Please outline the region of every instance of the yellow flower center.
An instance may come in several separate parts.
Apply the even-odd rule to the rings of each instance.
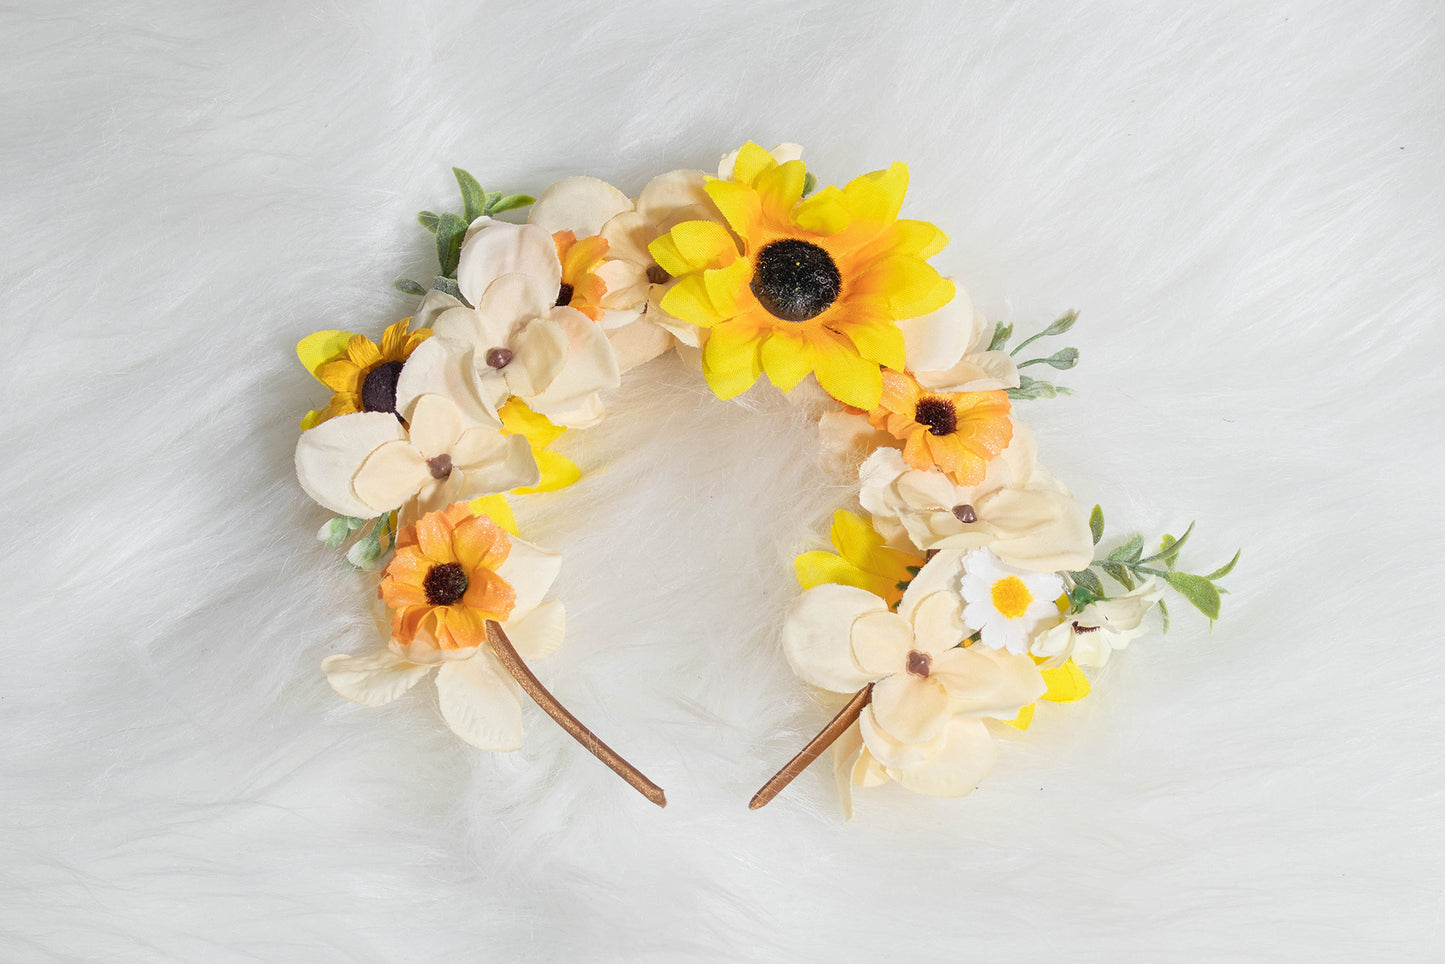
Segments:
[[[1022,617],[1033,600],[1032,594],[1023,582],[1016,576],[1009,576],[995,582],[991,588],[991,600],[995,609],[1006,618],[1017,619]]]

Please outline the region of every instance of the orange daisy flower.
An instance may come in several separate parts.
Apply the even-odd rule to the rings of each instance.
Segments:
[[[958,485],[976,485],[984,479],[987,463],[1005,449],[1011,440],[1010,402],[1006,391],[950,393],[925,390],[910,374],[883,370],[880,405],[867,414],[873,427],[887,432],[904,443],[903,454],[909,465],[920,470],[937,467]]]
[[[601,302],[607,290],[606,281],[595,272],[602,265],[609,248],[608,240],[600,236],[590,236],[579,241],[573,231],[565,230],[552,234],[562,272],[557,305],[572,307],[596,322],[601,320],[603,313]]]
[[[432,334],[430,329],[408,330],[411,319],[407,318],[387,327],[378,346],[364,335],[335,331],[318,332],[303,340],[298,347],[298,355],[313,375],[335,394],[323,409],[309,414],[301,427],[309,428],[337,416],[359,412],[395,412],[397,380],[404,363],[419,344]]]
[[[476,648],[485,640],[487,620],[505,621],[515,606],[516,590],[495,571],[507,559],[512,543],[504,530],[491,517],[474,515],[466,503],[456,503],[441,511],[431,512],[398,533],[395,556],[382,574],[378,595],[394,612],[392,623],[393,642],[409,652],[401,654],[415,661],[429,661],[448,652]]]

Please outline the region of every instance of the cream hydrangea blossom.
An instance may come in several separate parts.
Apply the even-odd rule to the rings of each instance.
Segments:
[[[881,598],[851,586],[825,584],[803,592],[792,609],[783,630],[783,652],[803,680],[830,691],[850,694],[872,683],[872,698],[859,717],[855,747],[845,743],[840,753],[853,756],[852,783],[867,786],[891,778],[917,793],[957,797],[969,793],[992,766],[994,749],[982,718],[1010,719],[1045,692],[1045,685],[1031,658],[977,646],[959,646],[968,635],[956,586],[956,572],[928,563],[909,586],[895,614]]]
[[[1060,618],[1057,601],[1065,592],[1064,582],[1058,574],[1033,572],[1006,565],[987,547],[964,552],[960,560],[958,550],[944,550],[930,560],[954,571],[961,565],[962,573],[960,584],[964,605],[962,618],[972,632],[979,632],[982,646],[994,649],[1003,649],[1016,654],[1026,654],[1035,634],[1056,624]]]
[[[520,688],[486,645],[453,651],[427,645],[421,637],[406,646],[391,638],[386,647],[364,655],[332,655],[321,664],[330,684],[343,697],[370,708],[389,703],[435,671],[440,710],[446,723],[460,739],[481,749],[504,752],[519,749],[523,741],[522,694]],[[560,571],[561,556],[512,536],[509,555],[496,571],[516,592],[515,606],[507,619],[499,623],[519,654],[528,661],[547,657],[559,649],[565,634],[565,608],[559,600],[543,600]],[[375,615],[382,638],[391,637],[385,606],[378,605]]]
[[[1125,649],[1131,641],[1144,633],[1143,618],[1162,596],[1162,588],[1151,578],[1124,595],[1093,602],[1067,620],[1037,636],[1029,650],[1034,656],[1047,658],[1044,667],[1049,668],[1060,665],[1071,658],[1078,664],[1093,667],[1105,665],[1113,651]]]
[[[350,414],[330,419],[301,434],[294,454],[298,482],[314,501],[340,515],[369,519],[400,508],[405,520],[453,503],[537,484],[541,474],[525,438],[502,436],[500,422],[484,414],[475,420],[465,415],[451,399],[437,395],[406,396],[398,392],[398,409],[409,417],[405,424],[391,413],[371,412]]]
[[[599,392],[620,386],[620,374],[607,336],[591,320],[574,309],[555,305],[554,281],[526,272],[510,272],[493,277],[475,263],[490,252],[504,266],[538,268],[528,250],[543,232],[528,225],[497,224],[464,243],[459,280],[464,296],[477,307],[455,307],[437,313],[432,323],[433,336],[415,350],[398,378],[398,395],[441,394],[451,398],[474,420],[497,419],[499,407],[513,394],[557,424],[578,428],[595,423],[603,413]]]
[[[875,528],[894,547],[914,546],[923,550],[989,547],[1005,564],[1042,573],[1085,568],[1093,559],[1093,543],[1087,516],[1072,494],[1037,463],[1035,443],[1031,432],[1015,418],[1009,447],[989,463],[984,480],[975,486],[958,486],[939,471],[911,469],[897,449],[887,447],[876,450],[860,467],[860,501],[873,517]]]

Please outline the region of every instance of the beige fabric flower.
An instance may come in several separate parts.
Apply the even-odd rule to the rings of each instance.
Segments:
[[[1123,596],[1099,600],[1085,606],[1083,610],[1035,638],[1030,651],[1035,656],[1047,658],[1045,669],[1060,665],[1071,658],[1080,665],[1093,667],[1105,665],[1113,651],[1125,649],[1131,641],[1144,633],[1143,618],[1162,595],[1162,589],[1152,577]]]
[[[989,464],[984,480],[976,486],[958,486],[939,471],[912,469],[895,448],[879,448],[860,466],[860,501],[873,517],[876,529],[895,547],[914,546],[923,550],[989,548],[1008,565],[1039,572],[1082,569],[1093,560],[1093,544],[1086,514],[1069,491],[1037,463],[1034,436],[1021,422],[1014,420],[1010,445]]]
[[[920,793],[957,796],[970,792],[992,763],[992,744],[981,718],[1010,719],[1044,692],[1045,685],[1031,658],[974,646],[958,646],[967,637],[958,590],[957,558],[950,569],[926,564],[907,589],[896,613],[890,612],[882,599],[855,587],[827,584],[803,592],[791,610],[783,630],[783,649],[792,667],[804,681],[834,692],[851,693],[872,682],[872,699],[858,720],[859,756],[850,763],[850,779],[860,786],[891,778]],[[857,764],[865,747],[867,762]]]
[[[322,667],[332,687],[343,697],[365,706],[378,706],[395,700],[435,670],[440,712],[448,726],[464,741],[481,749],[503,752],[519,749],[523,741],[522,691],[487,646],[450,651],[422,646],[403,647],[394,640],[385,648],[362,655],[335,655],[323,660]],[[542,601],[560,570],[560,555],[513,537],[507,559],[495,570],[516,590],[516,603],[508,619],[500,623],[519,654],[528,661],[547,657],[559,649],[565,634],[565,608],[559,600]],[[384,638],[391,636],[385,606],[378,607],[377,626]]]
[[[405,399],[398,393],[398,409],[410,417],[407,425],[390,413],[359,413],[333,418],[301,434],[294,456],[298,480],[309,496],[324,507],[345,516],[370,519],[399,508],[406,519],[453,503],[536,484],[541,476],[525,437],[501,435],[499,422],[468,419],[450,399],[435,394]]]
[[[1019,371],[1008,352],[986,350],[993,336],[993,327],[973,305],[966,291],[959,285],[954,299],[931,315],[898,323],[905,335],[908,367],[922,387],[938,392],[974,392],[1016,388],[1020,385]]]

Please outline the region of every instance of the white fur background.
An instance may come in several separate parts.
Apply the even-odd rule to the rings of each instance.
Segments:
[[[636,0],[547,4],[29,2],[0,10],[0,342],[3,637],[0,688],[0,959],[7,961],[627,961],[1445,960],[1445,639],[1440,628],[1445,325],[1445,26],[1435,2],[1091,4],[1024,2],[650,4]],[[360,583],[312,534],[328,514],[307,502],[290,473],[297,417],[324,398],[291,354],[296,339],[318,327],[377,331],[412,307],[388,282],[435,264],[415,211],[454,206],[453,163],[495,188],[535,193],[558,176],[584,171],[636,192],[653,172],[711,164],[744,139],[800,141],[824,184],[905,159],[913,166],[907,215],[937,221],[954,239],[940,259],[988,313],[1030,331],[1078,307],[1073,398],[1021,403],[1049,467],[1110,518],[1109,542],[1201,524],[1183,562],[1205,572],[1245,547],[1215,630],[1181,603],[1170,636],[1142,640],[1103,672],[1085,703],[1045,709],[973,797],[949,802],[874,790],[845,826],[826,767],[812,769],[765,811],[748,812],[747,798],[828,716],[785,667],[776,639],[796,552],[819,545],[849,486],[819,469],[816,443],[797,409],[768,387],[723,404],[674,359],[632,373],[599,429],[558,443],[590,473],[579,486],[520,509],[527,536],[564,551],[569,644],[538,671],[579,715],[668,789],[670,807],[658,812],[531,710],[527,748],[507,757],[471,751],[443,729],[429,685],[378,711],[335,697],[316,667],[324,655],[370,647]]]

